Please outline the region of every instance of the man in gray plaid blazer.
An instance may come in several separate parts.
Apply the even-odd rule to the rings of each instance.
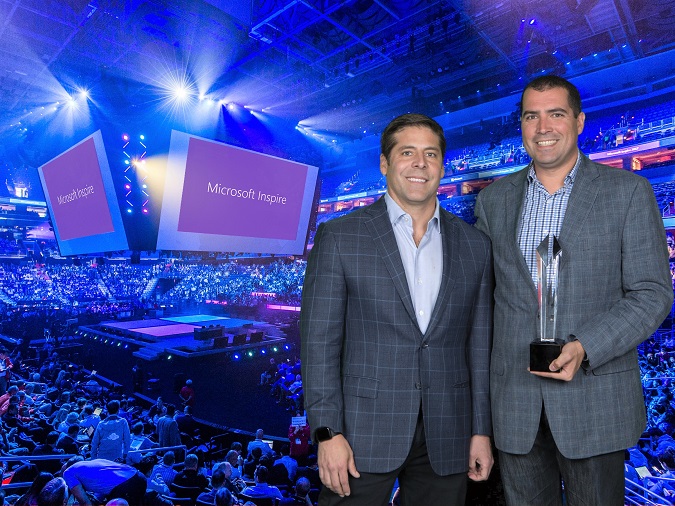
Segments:
[[[322,505],[346,504],[370,506],[387,505],[395,479],[399,477],[402,505],[464,505],[467,474],[474,480],[486,480],[492,465],[490,442],[491,422],[488,385],[493,283],[489,240],[480,232],[441,208],[436,195],[443,172],[445,141],[442,128],[429,117],[409,113],[393,120],[382,133],[380,169],[387,179],[388,193],[373,204],[319,226],[308,262],[302,300],[301,327],[301,353],[306,407],[314,441],[318,441],[318,463],[324,488],[319,501]]]
[[[645,428],[645,411],[636,346],[651,335],[669,312],[673,300],[664,227],[649,181],[628,171],[594,163],[578,151],[577,140],[585,124],[579,92],[570,82],[555,76],[541,76],[526,86],[521,101],[521,126],[524,146],[533,160],[529,167],[495,182],[480,193],[476,205],[477,227],[491,237],[495,269],[495,293],[494,344],[491,366],[491,394],[495,441],[508,505],[562,505],[561,475],[568,505],[624,505],[624,449],[635,444]],[[561,250],[557,282],[557,337],[565,342],[560,355],[549,365],[549,372],[528,372],[530,342],[536,339],[539,322],[535,250],[544,236],[557,236]]]

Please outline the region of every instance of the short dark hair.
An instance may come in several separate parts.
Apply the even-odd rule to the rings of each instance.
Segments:
[[[147,476],[149,472],[153,469],[157,461],[155,455],[146,455],[139,462],[134,465],[134,467]]]
[[[112,415],[116,415],[119,411],[120,405],[119,401],[115,400],[112,400],[108,402],[106,407],[107,407],[108,414]]]
[[[267,467],[263,465],[259,465],[256,469],[254,477],[257,478],[258,482],[261,483],[266,483],[268,478],[268,471]]]
[[[50,431],[47,435],[45,439],[46,444],[48,444],[53,445],[57,443],[60,436],[60,433],[57,431]]]
[[[568,103],[573,112],[575,119],[580,114],[582,110],[580,93],[574,85],[564,78],[554,75],[544,75],[536,78],[527,84],[521,95],[520,106],[520,115],[522,118],[523,109],[522,105],[525,92],[529,89],[533,89],[540,92],[555,88],[562,88],[566,90],[568,95]]]
[[[439,144],[441,151],[441,158],[444,159],[446,148],[446,142],[443,129],[436,121],[429,117],[421,114],[409,113],[394,118],[385,128],[382,134],[380,143],[381,145],[381,152],[388,161],[392,150],[396,142],[394,136],[404,128],[413,126],[418,127],[425,127],[430,129],[439,139]]]
[[[215,506],[233,506],[233,498],[230,491],[226,488],[221,488],[217,490],[215,495],[214,502]]]
[[[225,476],[224,472],[220,469],[217,469],[212,473],[211,478],[211,484],[213,488],[218,488],[224,484],[225,480]]]

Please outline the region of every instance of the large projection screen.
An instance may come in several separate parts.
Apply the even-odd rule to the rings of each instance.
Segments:
[[[128,249],[128,245],[101,134],[99,130],[38,168],[39,175],[46,200],[60,254],[64,256],[83,254],[98,253]]]
[[[282,159],[172,130],[157,244],[157,249],[299,255],[304,253],[318,175],[317,167]]]

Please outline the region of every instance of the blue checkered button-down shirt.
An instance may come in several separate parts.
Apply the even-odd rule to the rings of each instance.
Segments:
[[[553,236],[559,237],[565,214],[568,201],[581,160],[579,154],[576,163],[570,172],[565,178],[563,186],[553,194],[549,193],[537,178],[533,163],[530,164],[528,171],[528,185],[518,232],[518,242],[531,274],[533,283],[538,286],[536,249],[546,236],[550,236],[549,245],[549,258],[552,258]],[[552,268],[548,273],[548,283],[552,282],[554,274]]]

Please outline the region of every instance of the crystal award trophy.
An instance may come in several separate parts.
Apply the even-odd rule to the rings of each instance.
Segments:
[[[561,248],[557,238],[549,235],[544,238],[536,250],[539,312],[540,316],[538,338],[530,343],[530,370],[540,372],[558,372],[549,370],[550,363],[561,354],[564,341],[556,338],[557,310],[557,286]],[[552,254],[550,254],[549,247],[550,236],[553,241]]]

